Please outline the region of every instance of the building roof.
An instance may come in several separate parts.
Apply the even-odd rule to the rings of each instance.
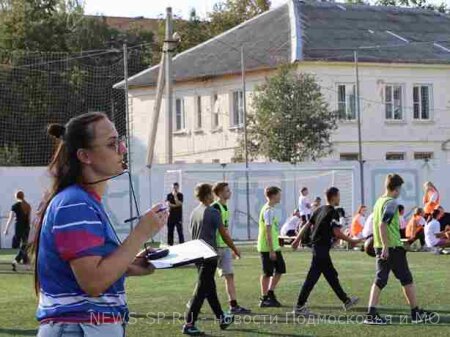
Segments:
[[[305,61],[331,61],[354,62],[354,50],[358,51],[359,62],[393,63],[450,64],[450,16],[429,10],[394,7],[344,4],[327,2],[308,2],[297,0],[289,0],[286,4],[268,11],[174,57],[173,64],[175,82],[239,73],[241,69],[241,46],[244,46],[246,71],[269,68],[275,68],[281,64]],[[157,65],[129,78],[129,86],[152,86],[156,84],[159,67]],[[123,81],[115,85],[116,89],[123,87]]]

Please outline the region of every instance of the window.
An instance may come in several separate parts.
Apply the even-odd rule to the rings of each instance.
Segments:
[[[419,120],[429,120],[430,118],[431,87],[427,85],[415,85],[413,88],[413,101],[414,119]]]
[[[217,129],[219,126],[219,102],[218,95],[216,94],[214,94],[212,98],[211,110],[212,112],[212,129]]]
[[[186,125],[185,124],[185,118],[184,103],[184,99],[177,98],[175,102],[175,114],[176,112],[175,121],[175,131],[179,131],[185,129]]]
[[[433,159],[433,152],[415,152],[414,155],[414,159],[417,160],[429,160]]]
[[[403,108],[402,89],[402,85],[385,85],[385,116],[386,120],[403,120]]]
[[[386,160],[404,160],[405,154],[403,153],[386,153]]]
[[[340,160],[343,161],[358,161],[359,155],[358,157],[358,153],[341,153],[340,156]]]
[[[338,115],[340,119],[347,120],[356,120],[356,104],[355,93],[356,89],[354,84],[339,84],[338,87]]]
[[[202,101],[201,96],[197,96],[196,99],[196,129],[201,129],[202,127]]]
[[[242,126],[243,124],[243,94],[241,90],[237,91],[233,91],[232,101],[232,111],[231,122],[231,126]]]

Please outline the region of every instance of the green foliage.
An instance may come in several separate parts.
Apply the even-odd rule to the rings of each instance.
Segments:
[[[1,147],[0,148],[0,166],[19,166],[20,164],[20,156],[19,149],[16,145],[12,145],[6,144]]]
[[[314,77],[306,74],[297,74],[292,66],[282,66],[275,75],[267,79],[265,83],[257,87],[253,96],[253,104],[254,114],[248,114],[248,145],[249,153],[252,158],[263,157],[271,160],[294,163],[309,160],[315,160],[330,153],[331,143],[331,132],[337,128],[336,119],[336,114],[330,111],[326,102]],[[242,150],[244,146],[244,140],[241,136],[240,149],[237,154],[237,158],[242,158]]]
[[[445,3],[446,2],[442,2],[439,4],[434,4],[432,3],[428,0],[377,0],[376,4],[378,5],[391,6],[402,6],[416,8],[427,9],[443,13],[449,13],[449,9]]]

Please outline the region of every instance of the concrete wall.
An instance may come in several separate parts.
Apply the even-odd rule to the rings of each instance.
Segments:
[[[260,208],[264,203],[263,190],[266,185],[277,185],[283,189],[282,201],[278,209],[278,215],[283,222],[297,205],[298,190],[305,185],[310,189],[310,197],[322,196],[325,189],[333,185],[341,189],[341,205],[345,208],[347,215],[351,215],[360,204],[360,188],[359,165],[354,162],[323,161],[315,163],[299,165],[272,163],[261,163],[251,164],[249,174],[249,192],[251,223],[247,228],[247,196],[244,164],[228,164],[224,167],[218,164],[204,164],[156,165],[150,170],[146,168],[134,171],[133,179],[137,200],[141,213],[157,202],[164,200],[173,182],[178,181],[185,196],[183,212],[185,234],[189,239],[189,215],[197,203],[192,192],[196,184],[202,182],[212,183],[222,180],[229,181],[233,194],[230,201],[232,236],[236,239],[246,240],[250,231],[250,238],[255,238],[257,234],[257,222]],[[383,191],[383,182],[386,174],[393,172],[401,174],[406,181],[399,202],[405,205],[407,213],[411,211],[413,207],[421,205],[423,183],[428,180],[432,180],[441,192],[442,205],[450,210],[450,199],[445,192],[450,189],[450,181],[446,178],[450,167],[449,162],[433,160],[427,163],[417,161],[391,162],[368,162],[365,166],[365,202],[371,210],[376,199]],[[24,190],[27,199],[35,210],[43,190],[48,185],[48,179],[45,174],[45,168],[22,168],[0,168],[0,182],[3,192],[0,196],[0,215],[2,216],[0,230],[2,247],[10,247],[13,230],[7,238],[2,235],[9,210],[14,201],[14,193],[19,188]],[[123,222],[129,217],[128,176],[122,176],[111,181],[103,201],[106,208],[119,235],[124,239],[131,227]],[[165,241],[168,232],[164,228],[155,239]]]

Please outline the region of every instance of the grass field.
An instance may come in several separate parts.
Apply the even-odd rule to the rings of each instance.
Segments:
[[[259,257],[253,247],[243,247],[243,259],[235,261],[235,276],[237,281],[238,299],[240,304],[253,310],[252,315],[242,317],[226,331],[221,331],[206,303],[203,307],[198,326],[210,336],[318,336],[322,337],[349,336],[450,336],[450,258],[446,256],[436,256],[429,253],[409,253],[408,258],[417,285],[419,302],[426,308],[437,311],[440,315],[440,323],[427,325],[413,325],[401,321],[402,315],[409,315],[409,310],[403,298],[399,283],[391,276],[389,284],[382,294],[382,303],[381,312],[392,316],[392,326],[372,327],[359,324],[365,311],[370,287],[374,272],[374,260],[361,252],[333,251],[333,258],[345,290],[361,298],[359,305],[350,312],[343,312],[340,303],[323,278],[320,279],[309,300],[310,307],[316,313],[321,313],[321,320],[305,322],[301,319],[296,321],[286,312],[290,312],[298,294],[300,284],[304,279],[309,266],[311,256],[308,251],[293,252],[287,248],[283,251],[286,260],[288,273],[283,277],[276,293],[283,307],[275,309],[262,309],[258,307],[260,263]],[[196,280],[196,270],[192,268],[180,268],[182,269],[159,271],[150,276],[139,278],[132,278],[127,281],[128,302],[132,316],[132,324],[128,325],[127,335],[132,337],[181,335],[182,316],[186,303],[192,293]],[[0,336],[34,336],[38,328],[34,316],[36,301],[32,289],[32,272],[21,270],[17,273],[11,272],[9,263],[12,259],[12,250],[2,250],[0,254]],[[227,304],[223,281],[217,278],[218,289],[223,308]]]

